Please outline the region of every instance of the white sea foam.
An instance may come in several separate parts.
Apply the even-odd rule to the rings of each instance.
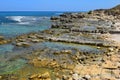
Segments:
[[[21,19],[25,17],[23,16],[7,16],[6,18],[16,21],[21,22]]]
[[[19,24],[23,25],[26,24],[24,25],[30,24],[34,24],[42,22],[46,20],[47,19],[48,21],[49,17],[45,17],[35,16],[7,16],[6,18],[10,20],[16,21],[18,22],[14,24]]]
[[[21,23],[17,23],[22,25],[25,24],[30,24],[30,22],[19,22]]]

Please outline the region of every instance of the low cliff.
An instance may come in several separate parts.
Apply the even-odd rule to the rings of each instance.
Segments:
[[[96,12],[103,12],[108,15],[119,16],[120,14],[120,5],[118,5],[114,7],[109,9],[100,9],[94,11]]]

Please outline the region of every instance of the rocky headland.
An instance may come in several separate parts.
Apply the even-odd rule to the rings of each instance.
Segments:
[[[119,47],[120,41],[116,42],[116,40],[120,35],[120,5],[110,9],[100,9],[92,11],[81,13],[65,13],[58,16],[51,17],[51,21],[53,22],[50,29],[35,33],[32,33],[21,35],[12,40],[12,44],[18,47],[25,47],[23,48],[29,47],[34,44],[45,42],[60,42],[65,43],[65,45],[69,44],[74,45],[72,44],[85,45],[95,47],[99,50],[103,50],[105,51],[99,53],[85,52],[79,50],[75,48],[73,49],[54,50],[47,48],[46,48],[34,50],[30,53],[25,52],[27,53],[26,54],[17,56],[13,60],[17,58],[22,58],[29,61],[26,63],[30,66],[26,66],[16,72],[13,73],[8,75],[5,74],[0,76],[0,80],[119,80],[120,78],[120,45]],[[0,36],[0,40],[3,40],[2,36],[1,38]],[[116,38],[114,35],[117,35]],[[113,37],[114,36],[114,39],[112,39]]]

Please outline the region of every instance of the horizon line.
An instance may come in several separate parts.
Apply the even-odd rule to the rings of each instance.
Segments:
[[[72,11],[66,11],[68,10],[65,11],[60,10],[62,11],[54,11],[50,10],[46,11],[48,10],[43,11],[45,10],[38,11],[34,10],[28,11],[30,10],[26,11],[28,10],[24,11],[26,10],[21,11],[23,10],[17,10],[13,11],[12,10],[8,11],[0,11],[1,12],[79,12],[83,11],[84,12],[88,12],[84,10],[85,11],[82,10],[78,11],[74,11],[70,10]],[[89,9],[88,11],[90,11]]]

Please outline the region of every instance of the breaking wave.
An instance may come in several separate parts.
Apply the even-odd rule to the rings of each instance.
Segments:
[[[5,24],[9,23],[16,24],[31,24],[36,23],[46,20],[50,19],[48,18],[50,17],[46,17],[32,16],[7,16],[3,17],[5,16],[0,16],[0,24]]]
[[[6,18],[16,21],[21,22],[21,19],[25,16],[7,16]]]

